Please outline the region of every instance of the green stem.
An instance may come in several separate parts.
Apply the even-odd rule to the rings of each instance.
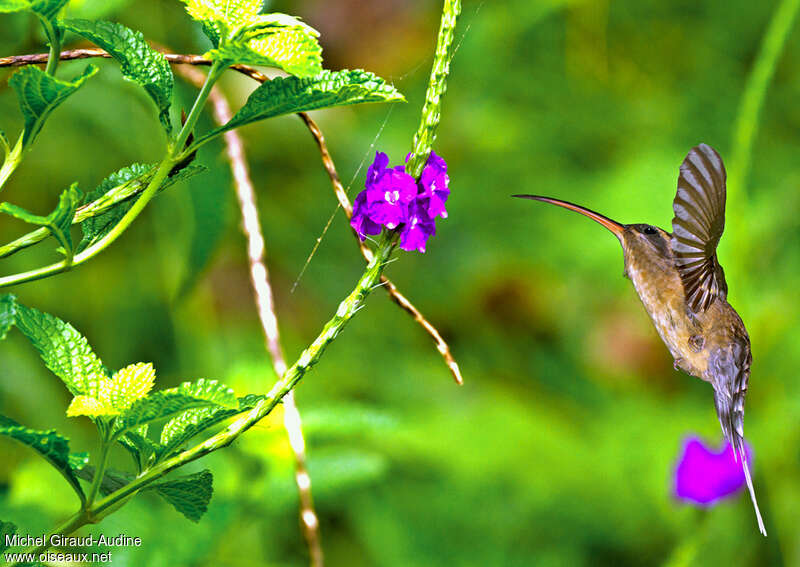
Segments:
[[[49,541],[53,535],[59,534],[66,535],[73,532],[83,526],[89,523],[88,517],[85,511],[81,510],[49,533],[45,538],[44,544],[28,548],[22,553],[37,555],[50,547]],[[20,564],[15,562],[11,567]]]
[[[60,51],[61,43],[59,34],[50,21],[45,18],[41,18],[41,22],[47,36],[49,44],[49,54],[45,71],[49,75],[54,76],[60,59]],[[24,129],[15,146],[6,156],[0,171],[0,192],[7,181],[22,161],[24,146],[23,148]]]
[[[113,443],[108,439],[104,437],[102,441],[100,456],[94,471],[94,475],[87,497],[85,508],[90,509],[98,495],[106,469],[109,452]]]
[[[22,159],[23,141],[24,132],[20,134],[20,135],[16,144],[6,156],[2,166],[0,169],[0,192],[7,181],[14,171],[15,171]]]
[[[120,500],[127,497],[175,469],[231,444],[235,439],[271,412],[286,394],[293,389],[302,378],[319,360],[327,346],[337,337],[347,323],[363,305],[366,298],[379,283],[381,276],[396,243],[396,238],[391,235],[385,235],[372,260],[368,265],[352,292],[341,302],[335,314],[326,324],[319,335],[309,347],[304,350],[298,359],[272,388],[266,398],[260,401],[255,407],[224,430],[194,447],[160,463],[130,483],[100,500],[90,509],[91,517],[99,519]]]
[[[419,178],[432,148],[441,114],[441,99],[446,90],[446,80],[449,73],[449,67],[452,57],[451,50],[457,19],[461,9],[461,0],[445,0],[442,15],[432,69],[419,127],[413,141],[413,155],[408,164],[406,171],[414,177]]]
[[[94,244],[75,256],[71,262],[63,261],[30,271],[0,278],[0,288],[36,280],[69,270],[71,267],[80,265],[91,259],[113,243],[133,222],[157,192],[171,170],[180,160],[182,149],[201,113],[204,104],[214,83],[219,77],[224,69],[220,64],[214,64],[211,69],[201,90],[197,97],[189,115],[175,141],[171,146],[148,185],[134,204],[111,230]]]
[[[41,22],[45,30],[49,43],[49,55],[45,71],[48,75],[55,76],[56,69],[60,60],[61,38],[58,30],[54,28],[51,22],[46,18],[41,18]]]

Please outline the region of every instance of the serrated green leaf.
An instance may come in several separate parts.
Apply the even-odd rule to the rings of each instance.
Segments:
[[[87,196],[86,200],[92,203],[84,213],[91,215],[92,211],[104,211],[90,216],[81,221],[83,237],[77,248],[78,253],[104,237],[119,221],[135,203],[134,197],[145,189],[157,166],[135,163],[111,174],[93,191]],[[175,183],[188,178],[205,170],[205,166],[197,165],[190,165],[170,174],[159,189],[159,193]]]
[[[137,401],[115,421],[115,438],[127,431],[145,424],[164,419],[168,419],[191,409],[211,406],[224,407],[234,400],[233,406],[236,402],[231,389],[215,381],[201,379],[194,383],[184,383],[177,387],[156,392],[147,397]]]
[[[166,458],[182,448],[187,441],[196,435],[236,415],[252,409],[264,396],[249,395],[238,399],[238,409],[219,407],[206,407],[189,410],[173,418],[164,425],[161,434],[161,448],[158,454],[159,460]]]
[[[245,104],[228,123],[211,131],[196,142],[198,146],[210,139],[226,131],[253,122],[285,114],[301,112],[336,106],[375,102],[399,102],[405,100],[402,94],[382,79],[371,73],[361,70],[324,71],[314,78],[279,77],[264,83],[252,92]]]
[[[47,368],[59,377],[73,395],[97,396],[99,381],[108,378],[105,367],[90,347],[87,340],[71,325],[52,315],[18,304],[17,309],[17,326],[30,341],[39,352]]]
[[[154,386],[155,378],[155,370],[151,363],[137,363],[128,366],[116,372],[113,376],[109,399],[112,406],[120,410],[124,410],[131,406],[134,402],[146,396]]]
[[[25,67],[13,75],[9,80],[9,84],[16,92],[25,123],[23,138],[23,147],[28,147],[39,133],[44,123],[52,111],[68,97],[80,88],[86,80],[97,72],[97,68],[93,65],[88,65],[82,74],[72,81],[66,81],[52,77],[37,67],[31,66]]]
[[[5,544],[6,536],[11,536],[16,533],[17,529],[16,525],[10,522],[7,522],[0,520],[0,554],[11,546]]]
[[[190,15],[202,23],[204,31],[215,48],[205,54],[207,58],[228,65],[236,63],[276,67],[294,75],[304,77],[316,75],[322,70],[321,47],[317,40],[319,33],[313,28],[294,17],[282,13],[260,14],[263,0],[183,0]]]
[[[263,0],[182,0],[188,12],[192,18],[202,23],[204,31],[216,48],[222,38],[227,38],[234,29],[258,15],[263,7]]]
[[[133,403],[145,397],[153,387],[155,380],[155,370],[151,363],[137,363],[128,366],[118,371],[110,378],[102,377],[97,384],[97,392],[92,395],[83,395],[75,396],[66,412],[68,417],[87,416],[94,418],[102,416],[112,416],[119,415],[129,408]]]
[[[88,465],[89,459],[89,452],[80,452],[78,453],[70,453],[68,457],[68,464],[71,470],[75,471],[79,471]]]
[[[316,32],[310,34],[305,28],[286,28],[276,27],[269,31],[265,31],[245,41],[222,42],[220,46],[207,52],[204,56],[214,61],[219,61],[229,65],[236,63],[273,67],[278,68],[298,77],[312,77],[322,72],[322,49],[318,42]]]
[[[213,474],[207,469],[200,472],[179,477],[175,479],[153,484],[149,489],[154,490],[189,520],[197,523],[206,511],[213,493]]]
[[[159,110],[159,119],[167,132],[172,131],[169,116],[174,80],[173,74],[169,64],[163,54],[151,48],[144,38],[142,33],[113,22],[72,19],[62,22],[65,28],[87,39],[108,52],[120,63],[123,77],[142,86],[155,103]]]
[[[238,401],[232,388],[215,380],[201,378],[194,382],[184,382],[174,389],[178,393],[188,396],[211,401],[218,405],[234,409],[238,407]]]
[[[54,430],[41,431],[28,428],[5,416],[0,415],[0,435],[5,435],[35,450],[57,470],[58,470],[73,487],[79,495],[84,495],[70,465],[71,459],[69,451],[69,440],[59,434]]]
[[[0,213],[4,213],[24,221],[28,223],[46,227],[71,258],[73,250],[70,228],[76,211],[82,200],[82,193],[74,182],[70,187],[61,194],[56,209],[47,216],[41,216],[33,214],[21,207],[5,202],[0,204]]]
[[[148,427],[145,426],[134,431],[130,431],[126,433],[117,441],[131,454],[140,470],[150,461],[152,457],[160,453],[162,449],[161,445],[153,441],[139,431]]]
[[[12,294],[5,294],[0,297],[0,340],[5,339],[9,330],[16,324],[17,312],[17,307],[16,296]]]

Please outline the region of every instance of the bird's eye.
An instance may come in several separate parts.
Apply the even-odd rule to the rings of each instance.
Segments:
[[[647,226],[643,229],[643,233],[649,235],[653,235],[657,234],[657,230],[653,227],[651,226]]]

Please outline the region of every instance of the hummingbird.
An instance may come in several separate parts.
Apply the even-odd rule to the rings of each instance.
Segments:
[[[673,358],[675,368],[710,383],[713,388],[716,412],[725,438],[733,447],[735,458],[740,460],[761,533],[767,535],[757,502],[745,453],[743,428],[744,406],[752,361],[749,335],[740,316],[727,301],[727,286],[723,270],[717,258],[716,249],[724,229],[726,194],[726,172],[720,155],[709,145],[701,144],[691,149],[681,164],[673,206],[672,233],[650,224],[622,224],[587,208],[565,201],[544,196],[521,194],[512,196],[550,203],[579,213],[602,225],[617,237],[623,250],[626,277],[630,279],[657,331]]]

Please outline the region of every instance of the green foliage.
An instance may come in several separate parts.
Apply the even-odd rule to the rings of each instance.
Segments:
[[[93,396],[97,394],[100,381],[107,378],[106,370],[83,336],[71,325],[52,315],[18,304],[16,322],[18,327],[39,352],[47,368],[60,378],[70,392],[75,396]]]
[[[313,77],[322,71],[321,48],[317,39],[317,32],[305,26],[286,27],[276,24],[259,28],[260,33],[247,41],[223,43],[217,48],[211,50],[205,54],[209,59],[222,62],[228,65],[238,63],[279,68],[298,77]]]
[[[67,98],[81,87],[87,79],[97,73],[97,67],[89,64],[81,74],[72,81],[66,81],[56,78],[33,66],[25,67],[15,73],[9,80],[9,84],[16,93],[25,122],[23,138],[23,147],[28,147],[35,139],[51,112]]]
[[[228,123],[213,130],[198,140],[198,145],[228,130],[261,120],[281,115],[337,106],[376,102],[400,102],[405,100],[402,94],[382,79],[371,73],[360,70],[329,71],[325,70],[313,78],[279,77],[261,84],[249,97],[245,104]]]
[[[263,0],[183,0],[190,15],[201,23],[214,48],[206,54],[207,58],[229,65],[236,63],[277,67],[291,74],[302,77],[317,75],[321,70],[321,48],[317,40],[318,32],[294,17],[279,13],[260,14],[263,4]]]
[[[68,0],[0,0],[0,12],[31,11],[41,16],[52,20],[66,3],[67,5]]]
[[[160,439],[161,447],[158,453],[158,460],[162,460],[179,451],[188,440],[200,433],[235,415],[252,409],[260,399],[264,399],[264,396],[249,395],[238,399],[238,405],[236,409],[221,407],[207,407],[191,409],[173,418],[165,424],[162,430]]]
[[[17,308],[16,296],[12,294],[5,294],[0,297],[0,340],[5,339],[9,330],[16,324]]]
[[[88,194],[86,200],[92,202],[87,207],[87,214],[96,211],[103,211],[89,216],[80,223],[83,237],[76,250],[82,251],[101,239],[112,229],[134,204],[134,197],[143,191],[155,172],[157,166],[153,164],[149,165],[134,163],[111,174],[105,179],[100,184],[95,190]],[[189,178],[196,174],[205,171],[205,167],[198,165],[189,165],[171,173],[158,190],[161,191],[178,182]]]
[[[117,438],[126,432],[152,422],[171,418],[184,412],[195,408],[211,406],[223,407],[236,405],[236,399],[231,389],[215,380],[201,379],[193,383],[186,382],[175,388],[158,391],[147,397],[138,400],[119,416],[114,425],[114,434]]]
[[[80,485],[73,473],[72,463],[78,463],[83,457],[71,456],[69,452],[69,440],[59,434],[54,430],[42,431],[30,429],[5,416],[0,415],[0,435],[5,435],[35,450],[57,470],[61,473],[79,495],[83,495]]]
[[[63,22],[65,28],[89,40],[108,52],[120,63],[123,77],[142,86],[155,103],[159,110],[159,119],[167,132],[171,132],[171,124],[169,114],[174,83],[174,77],[169,64],[163,55],[150,47],[141,33],[114,22],[74,19]]]
[[[189,520],[197,523],[205,513],[213,493],[213,474],[208,470],[204,470],[197,473],[181,476],[171,480],[155,483],[147,488],[154,490]]]
[[[73,183],[70,187],[61,194],[56,209],[47,216],[36,215],[16,205],[5,202],[0,204],[0,213],[5,213],[28,223],[46,227],[57,240],[67,255],[72,257],[73,246],[70,229],[76,210],[84,197],[78,188],[77,183]]]
[[[116,372],[110,379],[103,377],[98,380],[95,391],[90,395],[81,395],[75,396],[67,410],[67,416],[73,417],[83,415],[91,417],[120,415],[135,402],[145,397],[153,387],[155,379],[155,371],[151,363],[137,363],[128,366]]]
[[[7,522],[0,520],[0,553],[6,550],[9,546],[6,545],[5,541],[6,535],[10,536],[16,533],[17,529],[16,525],[10,522]]]

